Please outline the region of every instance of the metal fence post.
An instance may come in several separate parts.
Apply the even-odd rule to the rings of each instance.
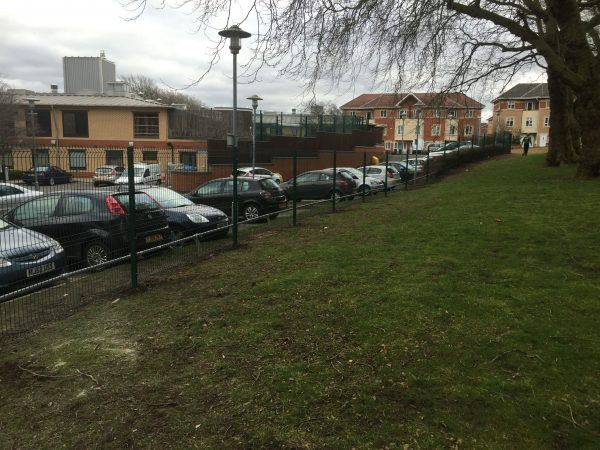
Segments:
[[[388,192],[388,172],[389,154],[389,150],[385,150],[385,162],[384,181],[384,185],[385,183],[384,190],[384,196],[386,196],[387,198]]]
[[[427,151],[426,170],[426,184],[430,183],[429,182],[430,166],[429,168],[430,156],[430,150],[428,146]]]
[[[408,146],[406,149],[406,153],[405,172],[405,190],[408,190],[408,186],[409,168],[409,155]]]
[[[129,200],[127,212],[127,229],[128,239],[130,246],[130,261],[131,283],[131,288],[133,289],[137,288],[138,282],[137,255],[135,232],[135,214],[136,210],[135,199],[134,161],[134,148],[132,144],[127,147],[127,160],[128,182],[128,188]]]
[[[337,150],[333,149],[333,181],[332,202],[332,212],[336,212],[336,197],[337,183],[336,185],[337,177],[337,169],[336,167],[337,163],[336,159],[337,155]]]
[[[297,173],[297,151],[294,151],[293,158],[293,168],[292,166],[293,175],[292,173],[293,179],[293,200],[292,205],[293,203],[293,226],[297,226],[297,179],[296,181]]]
[[[366,187],[366,165],[367,157],[366,152],[363,152],[363,176],[362,185],[363,183],[362,201],[364,202],[366,201],[365,197]]]

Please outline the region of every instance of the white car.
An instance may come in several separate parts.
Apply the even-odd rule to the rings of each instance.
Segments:
[[[400,173],[394,166],[388,165],[386,174],[386,169],[385,165],[371,165],[357,168],[361,171],[365,171],[366,175],[376,178],[385,183],[387,179],[387,185],[388,189],[394,188],[402,183],[401,177]]]
[[[44,194],[39,191],[35,191],[16,184],[8,183],[0,183],[0,212],[7,211],[22,202],[41,195]]]
[[[356,180],[357,186],[356,191],[361,192],[364,190],[365,195],[375,194],[379,191],[384,190],[384,182],[377,178],[369,176],[364,176],[364,185],[363,182],[363,172],[357,168],[351,167],[341,167],[336,169],[339,171],[344,171],[349,172],[351,176]]]
[[[254,173],[254,178],[260,179],[269,178],[273,179],[277,184],[283,183],[283,178],[281,174],[271,171],[265,168],[259,167],[254,167],[254,171],[252,167],[243,167],[237,169],[237,173],[238,177],[252,177]]]

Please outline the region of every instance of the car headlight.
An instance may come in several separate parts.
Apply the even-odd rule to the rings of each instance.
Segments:
[[[186,215],[189,219],[191,221],[195,223],[208,223],[209,221],[206,217],[200,214],[186,214]]]
[[[50,242],[52,246],[56,253],[60,253],[63,252],[63,248],[57,240],[51,239]]]
[[[0,257],[0,268],[7,267],[11,266],[12,264],[9,260]]]

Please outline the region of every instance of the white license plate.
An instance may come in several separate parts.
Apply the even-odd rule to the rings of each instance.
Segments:
[[[160,234],[152,234],[154,235],[150,235],[145,238],[146,243],[158,242],[159,241],[163,240],[163,236]]]
[[[53,271],[55,269],[55,265],[52,261],[51,263],[47,263],[39,266],[27,269],[26,274],[27,277],[31,277],[43,274],[49,272]]]

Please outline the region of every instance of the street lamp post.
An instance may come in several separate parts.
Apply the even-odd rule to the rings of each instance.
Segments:
[[[258,105],[258,101],[264,100],[255,94],[247,99],[252,101],[253,114],[252,119],[252,136],[253,140],[252,155],[252,177],[254,178],[255,165],[256,145],[256,112]]]
[[[499,108],[496,112],[496,132],[494,138],[494,144],[498,143],[497,142],[497,135],[499,134],[500,124],[500,114],[501,112]]]
[[[223,30],[218,33],[222,37],[230,39],[230,43],[229,48],[233,56],[233,102],[232,125],[232,140],[231,144],[232,150],[233,193],[232,216],[232,238],[234,247],[238,245],[238,238],[237,234],[238,222],[237,175],[237,84],[237,55],[241,48],[241,39],[250,37],[251,34],[242,30],[238,25],[232,25],[230,28]]]
[[[415,158],[414,177],[413,184],[415,184],[416,186],[417,170],[418,167],[417,162],[418,149],[420,130],[420,121],[421,113],[422,109],[421,108],[422,104],[417,103],[416,106],[417,106],[416,111],[417,118],[416,133],[416,143],[414,152],[415,154]]]
[[[34,180],[35,188],[39,190],[39,184],[37,167],[36,148],[36,123],[35,102],[40,100],[33,98],[29,97],[24,100],[28,101],[30,116],[30,123],[32,134],[32,155],[34,174]]]

